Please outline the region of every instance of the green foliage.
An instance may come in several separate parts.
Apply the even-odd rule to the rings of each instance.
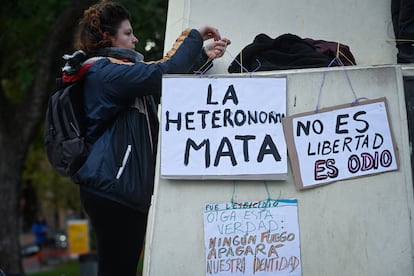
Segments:
[[[168,0],[148,0],[144,1],[140,0],[123,0],[119,2],[124,4],[127,9],[131,12],[132,18],[132,25],[136,36],[139,40],[137,47],[138,51],[144,54],[146,60],[154,60],[162,58],[164,43],[164,38],[168,4]]]
[[[42,42],[46,39],[49,30],[62,10],[67,6],[68,1],[52,0],[19,0],[15,1],[7,1],[3,3],[0,13],[0,43],[1,47],[0,52],[0,60],[2,60],[2,65],[0,69],[0,75],[3,87],[7,96],[15,102],[18,102],[26,93],[33,79],[34,66],[37,56],[37,52]]]
[[[34,66],[37,58],[37,51],[47,36],[50,29],[59,15],[67,6],[69,2],[68,0],[18,0],[4,2],[0,11],[0,43],[1,47],[0,52],[0,60],[2,60],[2,65],[0,69],[0,75],[2,84],[7,96],[15,102],[18,102],[24,96],[31,84],[33,79]],[[137,50],[144,54],[145,58],[150,60],[162,58],[167,10],[168,0],[120,0],[131,12],[133,21],[133,25],[135,33],[139,40]],[[153,46],[149,49],[145,47],[149,45]]]

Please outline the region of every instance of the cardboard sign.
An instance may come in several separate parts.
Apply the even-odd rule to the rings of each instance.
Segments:
[[[282,199],[278,200],[268,200],[252,202],[211,204],[206,204],[204,208],[204,222],[206,269],[206,275],[256,275],[260,276],[273,275],[301,275],[301,263],[299,231],[296,199]]]
[[[342,105],[321,110],[319,113],[311,112],[296,115],[284,118],[283,122],[288,148],[296,185],[298,189],[306,188],[329,183],[335,181],[391,171],[398,169],[398,159],[388,118],[387,106],[385,98],[368,101],[357,105]]]
[[[220,179],[285,179],[287,175],[287,150],[281,121],[286,112],[286,79],[269,77],[233,78],[167,77],[163,77],[162,114],[161,167],[161,177],[165,178]]]

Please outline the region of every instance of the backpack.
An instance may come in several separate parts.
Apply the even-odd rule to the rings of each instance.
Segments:
[[[86,120],[83,108],[83,81],[74,82],[62,85],[58,85],[58,89],[49,99],[48,108],[46,114],[44,132],[44,142],[48,159],[54,170],[63,176],[67,176],[71,177],[82,165],[86,159],[88,155],[89,148],[85,141],[84,135],[86,126]]]

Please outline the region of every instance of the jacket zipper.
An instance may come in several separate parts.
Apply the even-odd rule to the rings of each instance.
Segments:
[[[122,164],[121,168],[120,166],[116,175],[116,179],[119,179],[121,176],[124,170],[126,164],[128,160],[129,156],[131,152],[132,146],[130,143],[127,147],[126,151],[123,158]]]

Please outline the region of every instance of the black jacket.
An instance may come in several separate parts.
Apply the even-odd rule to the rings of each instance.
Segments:
[[[335,51],[329,51],[332,47],[336,49],[337,43],[319,40],[303,39],[296,35],[292,34],[283,34],[276,38],[271,38],[265,34],[260,34],[255,37],[253,42],[242,49],[242,50],[228,68],[228,73],[235,73],[280,70],[305,68],[324,67],[328,66],[336,55]],[[354,65],[355,61],[347,46],[340,43],[340,51],[345,53],[348,57],[339,56],[346,64],[350,59]],[[339,64],[335,62],[334,66]]]

